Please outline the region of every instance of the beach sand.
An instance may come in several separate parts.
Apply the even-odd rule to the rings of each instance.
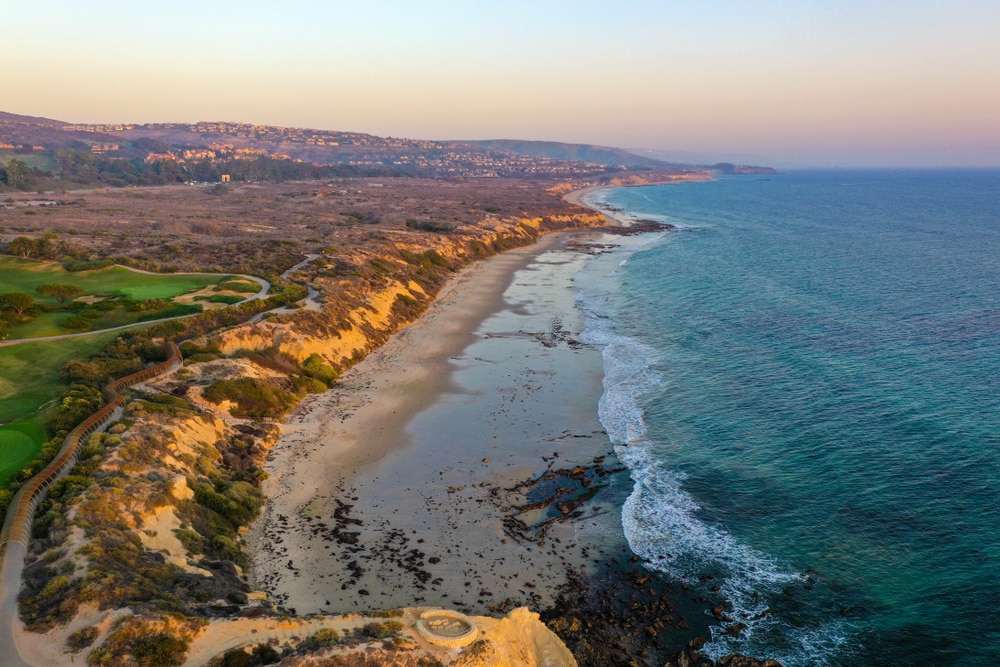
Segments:
[[[337,388],[306,400],[289,419],[266,467],[271,476],[263,487],[269,499],[263,514],[247,536],[253,558],[252,580],[281,606],[299,613],[334,613],[418,605],[439,605],[481,615],[523,603],[537,610],[550,606],[570,567],[585,574],[604,550],[621,550],[623,542],[617,506],[598,507],[590,492],[602,484],[583,479],[612,449],[595,413],[603,374],[601,354],[575,340],[582,326],[570,278],[589,256],[578,247],[582,234],[547,235],[532,247],[507,252],[473,266],[452,280],[426,314],[345,374]],[[531,501],[558,496],[565,503],[521,510],[526,487]],[[548,470],[563,472],[544,484],[516,487]],[[576,504],[574,492],[591,502]]]

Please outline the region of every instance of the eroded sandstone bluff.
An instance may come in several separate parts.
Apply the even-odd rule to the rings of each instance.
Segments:
[[[431,237],[428,243],[415,243],[413,238],[384,247],[352,249],[349,259],[338,254],[319,264],[305,267],[298,278],[305,278],[320,291],[323,309],[274,318],[251,326],[235,328],[211,337],[223,355],[245,350],[275,349],[299,361],[318,353],[341,370],[348,367],[385,342],[392,333],[421,314],[453,272],[473,262],[506,250],[533,244],[540,235],[552,231],[601,227],[608,222],[603,216],[582,209],[579,213],[492,221],[487,225],[482,223],[473,230],[459,229],[464,233]]]

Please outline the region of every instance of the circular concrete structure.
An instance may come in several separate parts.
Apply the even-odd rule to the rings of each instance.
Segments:
[[[419,634],[428,641],[433,644],[450,648],[461,648],[469,645],[477,639],[479,632],[475,623],[467,616],[458,612],[440,609],[427,611],[422,613],[416,623],[416,628]]]

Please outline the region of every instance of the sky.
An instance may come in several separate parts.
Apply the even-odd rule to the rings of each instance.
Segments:
[[[336,0],[123,2],[114,0],[0,0],[3,64],[0,68],[0,110],[76,122],[184,122],[224,120],[429,139],[533,139],[751,158],[777,166],[1000,166],[1000,0],[616,0],[504,0]]]

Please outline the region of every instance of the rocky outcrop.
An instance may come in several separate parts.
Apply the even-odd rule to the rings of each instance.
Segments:
[[[514,610],[501,620],[484,617],[474,617],[482,638],[468,648],[457,660],[451,663],[455,667],[499,667],[503,665],[517,665],[527,667],[576,667],[577,663],[572,654],[561,640],[539,620],[539,615],[523,607]]]

